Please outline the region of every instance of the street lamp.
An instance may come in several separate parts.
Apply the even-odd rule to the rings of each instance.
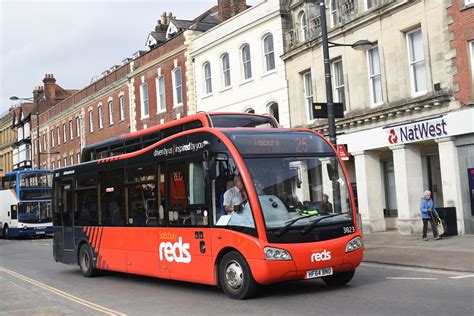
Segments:
[[[34,102],[36,109],[36,117],[37,127],[36,125],[37,133],[36,147],[37,149],[37,169],[40,169],[40,137],[39,116],[39,105],[38,94],[34,92],[34,97],[32,98],[22,98],[15,96],[10,97],[10,100],[15,101],[19,100],[32,101]]]
[[[336,130],[332,89],[331,71],[330,66],[329,48],[343,46],[347,46],[360,51],[370,49],[374,44],[367,40],[359,40],[352,44],[342,44],[329,42],[327,29],[326,8],[324,0],[316,0],[319,4],[320,8],[321,24],[321,32],[323,53],[324,67],[327,104],[328,127],[329,131],[329,139],[335,147],[337,146],[336,135]]]

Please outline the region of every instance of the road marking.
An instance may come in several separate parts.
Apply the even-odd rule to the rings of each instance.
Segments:
[[[437,280],[437,278],[429,278],[413,277],[386,277],[386,279],[395,280]]]
[[[30,283],[38,287],[51,292],[64,298],[90,308],[108,315],[121,316],[126,314],[118,312],[108,308],[99,305],[85,300],[50,286],[20,274],[13,271],[0,266],[0,271],[22,280],[26,282]]]
[[[472,275],[462,275],[451,277],[449,278],[454,279],[458,279],[469,278],[474,277],[474,274],[470,274]]]
[[[447,275],[458,276],[463,273],[465,272],[462,271],[453,271],[434,269],[426,268],[422,268],[406,266],[400,266],[387,264],[373,263],[369,263],[363,262],[360,266],[369,267],[384,268],[400,270],[411,271],[423,272],[437,274]]]

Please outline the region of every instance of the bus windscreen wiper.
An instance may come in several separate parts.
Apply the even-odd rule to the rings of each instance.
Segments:
[[[274,235],[277,237],[279,237],[284,234],[288,231],[290,226],[291,226],[295,223],[300,220],[319,215],[319,214],[315,213],[317,214],[312,214],[304,216],[288,221],[286,225],[275,232]]]
[[[344,212],[342,213],[338,213],[327,215],[317,219],[304,227],[301,232],[304,236],[306,234],[315,228],[319,222],[325,219],[341,215],[348,214],[351,212]]]

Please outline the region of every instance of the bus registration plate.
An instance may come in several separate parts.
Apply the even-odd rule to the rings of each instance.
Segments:
[[[311,270],[307,271],[306,275],[306,279],[309,279],[322,277],[326,276],[331,275],[333,274],[333,270],[330,266],[330,268],[324,268],[315,270]]]

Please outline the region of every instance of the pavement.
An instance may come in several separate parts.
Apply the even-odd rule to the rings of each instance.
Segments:
[[[424,268],[467,272],[474,273],[474,235],[451,236],[445,237],[439,240],[435,240],[430,235],[428,241],[423,241],[420,235],[403,235],[396,231],[388,231],[386,232],[364,233],[364,262]]]

